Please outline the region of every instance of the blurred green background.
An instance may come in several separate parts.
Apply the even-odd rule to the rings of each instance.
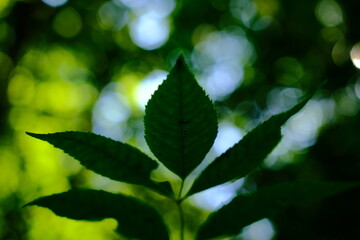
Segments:
[[[139,196],[159,209],[172,231],[172,239],[178,239],[178,216],[172,203],[141,188],[114,182],[85,169],[77,162],[49,145],[24,135],[26,131],[42,133],[64,131],[90,131],[134,145],[149,153],[143,137],[143,124],[144,106],[157,86],[164,78],[181,50],[184,52],[200,83],[215,103],[219,118],[219,132],[218,137],[204,165],[231,146],[261,121],[292,106],[302,96],[327,80],[327,84],[303,110],[289,121],[283,129],[284,139],[263,164],[263,170],[237,182],[201,193],[186,201],[186,239],[192,239],[195,230],[208,214],[230,200],[235,193],[253,190],[260,186],[285,180],[360,180],[360,120],[359,116],[360,86],[359,72],[360,64],[360,27],[360,1],[310,0],[299,1],[291,0],[103,0],[0,0],[0,239],[50,240],[55,239],[124,239],[112,233],[117,223],[110,219],[97,223],[70,220],[58,217],[47,209],[32,207],[19,210],[21,206],[38,197],[64,191],[74,187],[88,187]],[[286,239],[357,239],[359,235],[360,194],[353,191],[317,203],[292,207],[276,219],[265,219],[247,227],[234,239],[253,240]],[[153,178],[171,177],[175,185],[178,180],[161,168]],[[201,167],[194,172],[193,177],[200,171]]]

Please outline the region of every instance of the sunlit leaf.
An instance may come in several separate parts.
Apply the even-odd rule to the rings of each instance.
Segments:
[[[150,158],[139,150],[129,145],[89,132],[59,132],[61,133],[43,134],[27,133],[28,135],[48,142],[56,147],[61,149],[66,153],[80,161],[81,164],[97,173],[114,180],[121,181],[129,183],[142,185],[164,193],[169,194],[171,190],[169,185],[155,183],[150,178],[151,171],[158,167],[158,163]]]
[[[210,239],[221,236],[230,236],[239,233],[242,228],[250,224],[263,218],[271,218],[275,216],[289,205],[305,203],[316,201],[326,197],[340,193],[356,187],[360,186],[360,182],[308,182],[282,183],[262,188],[256,192],[249,196],[239,196],[234,199],[228,204],[223,207],[218,211],[210,215],[206,223],[203,224],[198,234],[198,239]]]
[[[147,104],[144,121],[145,127],[145,136],[147,143],[154,154],[162,163],[172,171],[184,179],[203,159],[211,147],[216,137],[217,131],[217,122],[216,113],[210,100],[204,91],[198,84],[188,67],[183,56],[181,56],[165,81],[159,87]]]
[[[118,222],[117,232],[127,237],[132,238],[148,240],[152,239],[157,240],[165,240],[169,239],[167,230],[160,215],[151,207],[133,198],[118,194],[114,194],[102,191],[85,189],[80,190],[73,190],[58,194],[42,197],[27,204],[26,206],[35,205],[45,207],[50,209],[57,215],[77,220],[83,220],[98,221],[107,218],[115,218]]]
[[[188,195],[193,194],[229,181],[233,181],[245,176],[257,168],[278,143],[281,139],[281,127],[289,118],[300,110],[307,102],[310,99],[311,95],[310,95],[289,110],[272,117],[258,126],[247,134],[244,138],[213,161],[200,175],[196,180]]]

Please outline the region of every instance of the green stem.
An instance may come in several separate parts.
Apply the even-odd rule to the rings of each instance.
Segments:
[[[184,240],[184,224],[185,226],[184,215],[183,210],[181,204],[183,199],[181,197],[184,185],[184,181],[182,180],[179,192],[178,199],[177,198],[176,203],[178,207],[180,219],[180,240]]]
[[[176,203],[178,207],[180,218],[180,240],[184,240],[184,227],[185,223],[184,219],[184,215],[181,204],[181,201],[177,201]]]

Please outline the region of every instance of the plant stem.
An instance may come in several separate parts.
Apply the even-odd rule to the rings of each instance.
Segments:
[[[184,240],[184,224],[185,226],[184,216],[181,204],[181,201],[177,201],[176,203],[178,207],[180,218],[180,240]]]
[[[181,197],[184,185],[184,181],[182,181],[181,184],[177,201],[176,202],[176,203],[178,207],[180,218],[180,240],[184,240],[184,224],[185,226],[184,215],[183,210],[181,204],[183,199]]]

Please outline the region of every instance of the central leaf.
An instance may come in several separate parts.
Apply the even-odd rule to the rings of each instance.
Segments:
[[[198,84],[194,76],[186,64],[184,57],[181,55],[165,81],[159,87],[147,104],[144,121],[145,127],[145,138],[149,147],[154,154],[164,165],[183,179],[196,167],[199,165],[211,147],[217,135],[217,119],[215,111],[211,101],[204,91]]]

